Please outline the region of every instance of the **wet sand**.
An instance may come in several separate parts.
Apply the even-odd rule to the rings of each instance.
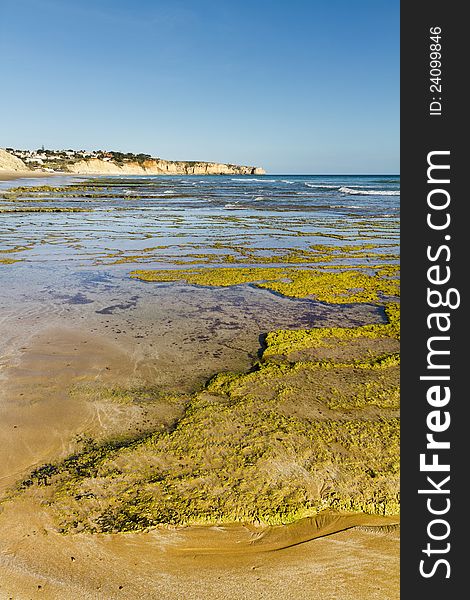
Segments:
[[[0,597],[17,599],[36,598],[58,599],[67,598],[105,599],[124,598],[206,599],[224,598],[236,600],[249,599],[306,598],[326,600],[340,599],[395,600],[398,596],[398,532],[349,529],[297,545],[270,551],[258,551],[251,549],[206,554],[196,549],[184,548],[188,541],[197,546],[201,544],[201,532],[190,528],[186,531],[156,531],[148,534],[59,536],[44,528],[44,522],[38,519],[27,526],[12,523],[7,531],[2,520],[2,539],[9,538],[9,543],[3,542],[0,563]],[[202,541],[220,545],[220,537],[226,535],[223,528],[210,528]],[[250,537],[238,527],[232,537]],[[26,519],[30,519],[30,511],[26,505],[23,509]]]
[[[18,179],[40,178],[45,177],[50,177],[54,175],[50,173],[35,171],[27,171],[23,172],[17,171],[0,171],[0,181],[6,181]]]
[[[333,306],[307,300],[295,300],[249,286],[202,288],[180,283],[155,285],[128,279],[129,264],[95,269],[95,259],[100,253],[161,243],[142,236],[142,218],[127,217],[105,229],[101,212],[92,217],[66,216],[5,217],[5,246],[27,247],[16,254],[25,261],[6,266],[0,288],[1,329],[0,350],[0,495],[0,599],[25,600],[40,598],[59,600],[124,598],[213,599],[290,598],[328,600],[394,600],[399,597],[398,564],[399,532],[392,527],[398,520],[331,515],[282,527],[229,526],[217,527],[156,528],[145,533],[61,535],[43,496],[13,494],[12,488],[38,466],[64,458],[76,449],[78,435],[104,439],[112,435],[137,435],[177,422],[182,405],[154,401],[151,406],[120,402],[85,393],[88,389],[151,387],[156,393],[188,395],[200,389],[210,376],[221,371],[247,371],[263,347],[263,336],[271,330],[325,326],[352,326],[384,322],[383,311],[372,304]],[[149,226],[163,237],[180,231],[176,220],[166,228],[152,216]],[[132,229],[140,235],[129,242]]]
[[[107,535],[80,534],[67,536],[58,534],[46,508],[41,509],[31,498],[17,498],[4,504],[0,519],[0,597],[21,600],[30,598],[63,599],[165,598],[172,599],[226,598],[236,600],[259,598],[363,599],[392,600],[398,598],[398,533],[393,526],[399,521],[393,517],[344,516],[329,514],[301,521],[290,526],[260,527],[239,525],[214,527],[160,528],[147,533]],[[35,447],[41,447],[41,437],[32,441]]]
[[[4,489],[27,474],[31,469],[57,457],[63,457],[72,451],[74,436],[85,431],[96,432],[107,429],[98,407],[89,405],[78,396],[70,396],[70,389],[73,383],[93,382],[99,379],[102,384],[115,380],[115,373],[119,373],[122,365],[127,363],[125,354],[112,340],[96,340],[75,329],[46,328],[41,334],[33,337],[29,346],[15,363],[4,370],[0,409],[0,491]]]
[[[79,394],[70,394],[73,389],[94,384],[124,388],[151,386],[162,392],[192,393],[217,371],[247,371],[262,346],[261,333],[280,327],[290,328],[294,323],[315,324],[332,324],[347,319],[354,324],[382,320],[380,313],[372,306],[339,307],[336,311],[323,309],[320,304],[284,298],[263,290],[244,288],[206,289],[183,285],[154,286],[119,278],[84,272],[81,281],[58,268],[56,273],[62,285],[61,292],[48,270],[29,278],[29,270],[25,268],[23,277],[11,280],[0,296],[2,312],[0,419],[0,489],[4,489],[39,464],[64,456],[71,451],[77,433],[101,438],[109,434],[141,432],[144,425],[137,409],[107,402],[89,402]],[[159,426],[159,415],[167,416],[160,405],[146,427]],[[17,297],[14,304],[8,301],[8,295]],[[130,422],[133,429],[125,430]]]
[[[17,498],[3,504],[0,516],[0,598],[94,599],[135,598],[226,598],[236,600],[248,598],[376,599],[385,600],[398,598],[398,533],[378,525],[397,523],[397,519],[363,517],[319,519],[287,527],[196,527],[154,530],[148,533],[108,535],[59,535],[47,511],[29,499]],[[132,347],[84,328],[58,327],[46,328],[32,336],[23,348],[22,354],[13,358],[4,372],[0,461],[3,490],[26,474],[33,467],[69,453],[73,449],[75,434],[85,432],[100,437],[119,428],[119,422],[138,422],[138,415],[125,413],[128,407],[79,401],[68,393],[73,385],[93,382],[130,384],[137,371],[143,375]],[[178,415],[165,414],[160,410],[153,415],[152,428],[159,420],[169,421]],[[348,529],[358,524],[374,526],[369,530]],[[79,313],[91,307],[85,305],[75,305]]]
[[[198,306],[187,300],[180,289],[176,297],[170,289],[162,287],[156,303],[153,288],[139,284],[153,295],[148,305],[141,297],[138,306],[110,309],[99,283],[97,287],[102,304],[95,306],[91,289],[84,290],[79,300],[65,288],[63,304],[54,298],[54,309],[43,302],[20,312],[16,308],[9,314],[9,347],[18,349],[4,358],[0,434],[1,487],[3,491],[40,464],[67,455],[74,447],[75,436],[84,432],[99,438],[129,423],[139,428],[139,416],[135,408],[106,403],[89,402],[69,391],[79,384],[126,385],[157,380],[166,388],[169,373],[188,390],[197,386],[207,373],[194,374],[194,364],[204,362],[209,370],[222,362],[229,368],[247,367],[258,344],[256,332],[271,328],[280,318],[273,309],[282,305],[282,319],[289,319],[289,305],[295,306],[297,319],[302,302],[291,301],[260,290],[225,290],[224,310],[217,310],[211,337],[206,334],[217,296],[209,290],[198,293]],[[26,499],[16,498],[3,504],[0,516],[0,598],[97,598],[288,598],[397,598],[397,533],[378,530],[360,531],[354,529],[333,533],[358,523],[376,524],[376,519],[340,520],[305,526],[261,529],[240,527],[166,529],[139,534],[60,536],[48,513]],[[159,341],[149,334],[139,338],[129,335],[135,322],[144,327],[149,320],[148,309]],[[239,302],[245,293],[256,295],[262,308],[248,319],[250,302]],[[350,321],[371,319],[371,309],[350,309]],[[157,410],[152,416],[152,428],[177,416]],[[174,370],[174,352],[180,355],[180,378]],[[42,310],[49,310],[49,323],[44,320]],[[152,353],[153,344],[159,343],[159,353]],[[198,327],[206,335],[197,339]],[[130,316],[125,330],[123,315]],[[322,320],[320,306],[316,318]],[[171,307],[172,319],[167,319]]]

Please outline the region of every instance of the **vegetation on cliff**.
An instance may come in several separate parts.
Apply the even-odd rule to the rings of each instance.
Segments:
[[[30,169],[62,172],[85,173],[111,173],[122,174],[131,173],[166,174],[261,174],[265,171],[258,167],[222,163],[198,161],[182,161],[166,160],[143,153],[132,153],[128,152],[96,150],[92,151],[78,150],[52,150],[43,148],[36,150],[20,150],[9,148],[5,150],[0,150],[0,171],[3,167],[3,162],[8,161],[8,170],[26,170]],[[22,168],[14,168],[15,166],[22,165]]]

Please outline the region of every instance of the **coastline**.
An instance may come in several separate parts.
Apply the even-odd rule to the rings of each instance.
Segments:
[[[52,177],[58,175],[64,175],[64,173],[60,173],[56,172],[53,173],[36,171],[0,171],[0,181],[8,181],[17,179],[32,178],[43,178]]]
[[[40,152],[7,150],[0,148],[0,172],[8,179],[23,178],[25,173],[34,173],[39,176],[40,171],[32,170],[26,165],[28,161],[38,162],[49,174],[62,173],[59,169],[66,169],[67,173],[82,175],[247,175],[260,175],[265,174],[265,170],[260,167],[219,162],[168,160],[140,154],[136,155],[100,151],[96,152],[92,156],[84,157],[82,153],[54,151],[46,151],[46,155]]]

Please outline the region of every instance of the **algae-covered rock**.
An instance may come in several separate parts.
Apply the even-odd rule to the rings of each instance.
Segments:
[[[316,348],[326,343],[330,348],[359,340],[372,343],[378,339],[398,340],[398,305],[389,305],[386,309],[388,323],[355,328],[333,328],[269,334],[267,348],[262,359],[247,373],[219,373],[209,380],[203,390],[194,394],[188,401],[183,415],[173,426],[130,439],[118,439],[101,442],[86,439],[81,450],[61,462],[36,469],[23,484],[23,493],[41,492],[55,515],[58,528],[64,532],[87,531],[96,532],[138,531],[161,525],[177,525],[237,522],[276,524],[289,523],[329,508],[342,511],[386,515],[396,514],[399,509],[399,372],[396,352],[353,360],[291,361],[293,349]],[[113,400],[129,402],[143,394],[119,389],[105,392]]]
[[[397,297],[399,293],[399,280],[378,274],[371,275],[362,271],[350,270],[329,272],[312,269],[253,267],[255,268],[208,268],[177,270],[135,270],[131,272],[131,277],[144,281],[153,282],[184,281],[191,284],[206,286],[218,286],[222,287],[249,283],[280,293],[285,296],[302,298],[311,297],[323,302],[334,303],[342,303],[365,302],[371,303],[380,302],[383,297]]]

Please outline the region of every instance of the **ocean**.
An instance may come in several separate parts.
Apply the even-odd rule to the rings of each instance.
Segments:
[[[78,264],[82,266],[116,264],[117,257],[154,266],[175,267],[175,258],[184,260],[184,256],[208,251],[224,255],[222,245],[250,246],[260,251],[287,248],[307,248],[312,244],[326,243],[340,245],[370,243],[373,238],[379,249],[390,243],[398,253],[400,184],[399,176],[390,175],[327,175],[265,175],[256,177],[238,176],[172,176],[88,178],[80,177],[56,177],[45,180],[19,180],[0,183],[0,193],[7,191],[0,203],[1,244],[4,251],[27,246],[29,250],[13,256],[27,262]],[[13,191],[21,185],[21,192]]]

